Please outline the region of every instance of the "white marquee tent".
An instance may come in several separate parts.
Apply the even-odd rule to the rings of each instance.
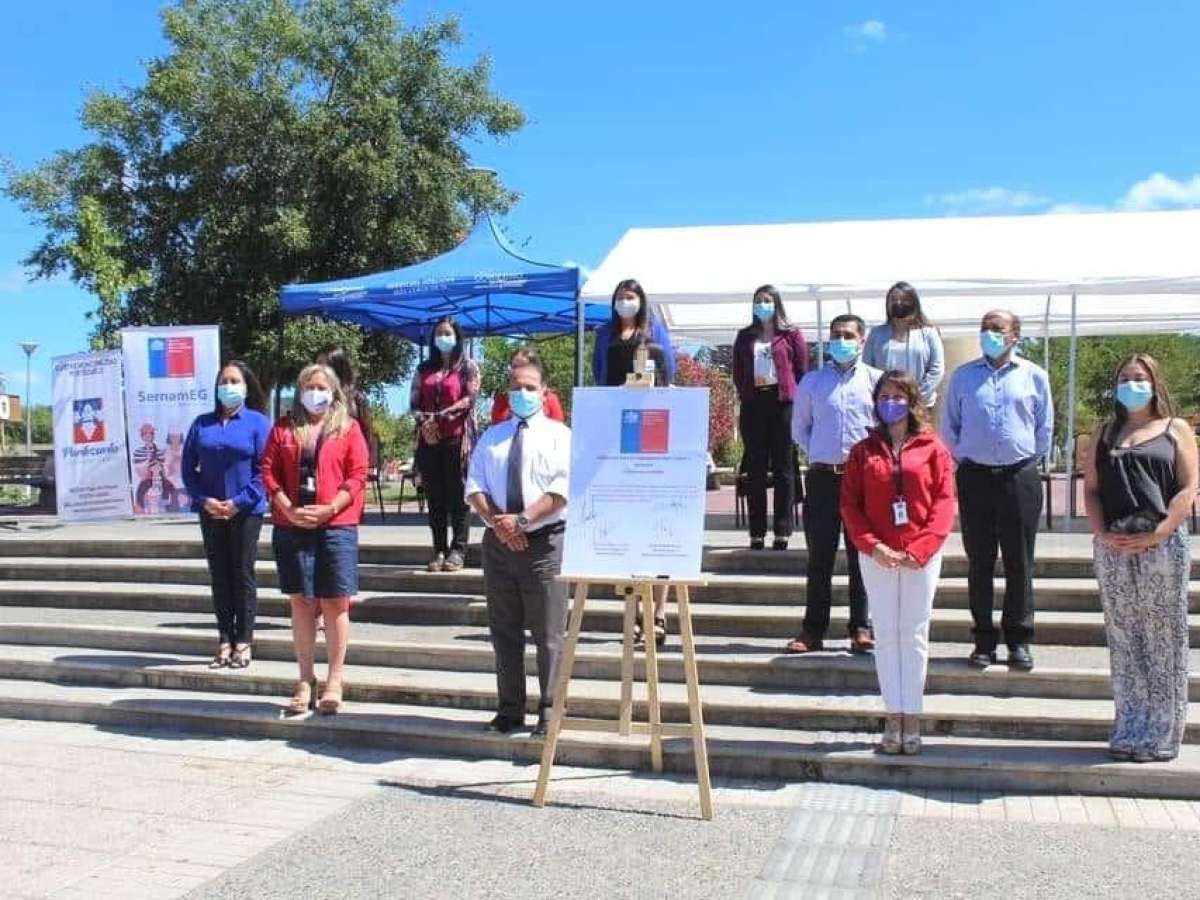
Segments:
[[[882,320],[885,290],[899,279],[915,285],[926,312],[948,337],[976,334],[983,314],[994,307],[1009,308],[1023,317],[1025,337],[1173,332],[1200,330],[1200,210],[821,222],[787,224],[629,229],[585,283],[581,298],[586,303],[609,303],[614,286],[623,278],[638,278],[674,333],[682,340],[730,344],[737,329],[749,322],[752,290],[769,282],[782,292],[790,319],[819,341],[831,316],[852,311],[871,323]],[[1070,394],[1074,395],[1074,345],[1072,341]],[[1074,425],[1068,422],[1068,447]]]

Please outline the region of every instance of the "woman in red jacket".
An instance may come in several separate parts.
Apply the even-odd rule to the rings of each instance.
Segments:
[[[887,717],[879,752],[915,754],[920,752],[919,724],[927,668],[929,623],[942,561],[942,548],[952,527],[956,510],[953,461],[949,450],[931,428],[917,382],[907,372],[889,371],[878,382],[873,395],[878,426],[852,449],[846,465],[841,496],[841,513],[851,540],[860,553],[861,567],[874,626],[876,669]]]
[[[359,424],[350,416],[347,400],[337,377],[329,367],[317,364],[303,369],[297,382],[298,405],[272,428],[262,457],[262,477],[273,515],[273,549],[282,592],[290,596],[294,647],[301,678],[286,712],[296,716],[314,708],[325,714],[337,713],[342,703],[344,665],[349,637],[349,605],[357,589],[358,541],[357,528],[363,512],[363,489],[368,470],[368,449]],[[317,613],[324,616],[329,674],[318,705],[314,661]]]

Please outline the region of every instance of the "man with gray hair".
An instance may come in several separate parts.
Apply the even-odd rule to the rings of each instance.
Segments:
[[[983,316],[980,334],[981,357],[958,368],[950,380],[943,416],[942,435],[958,464],[956,477],[962,535],[968,562],[968,588],[974,627],[974,649],[967,662],[980,669],[996,662],[998,635],[993,621],[994,573],[998,549],[1002,556],[1006,582],[1001,627],[1008,650],[1007,665],[1026,672],[1034,667],[1028,645],[1033,636],[1034,614],[1033,577],[1035,541],[1043,503],[1039,465],[1050,451],[1053,428],[1053,410],[1049,379],[1044,369],[1016,354],[1022,326],[1017,314],[997,309]]]

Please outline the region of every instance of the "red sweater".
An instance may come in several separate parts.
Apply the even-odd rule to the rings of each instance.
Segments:
[[[951,530],[956,512],[954,468],[951,454],[940,438],[932,431],[923,432],[906,443],[901,452],[901,479],[906,500],[909,524],[898,527],[894,526],[892,504],[896,497],[893,456],[889,444],[875,430],[853,447],[847,460],[840,496],[841,515],[851,540],[859,551],[869,555],[880,542],[892,549],[910,554],[923,566],[941,549]]]
[[[351,419],[347,431],[341,436],[328,435],[321,442],[316,462],[316,502],[321,505],[331,503],[342,488],[351,494],[351,502],[327,523],[325,527],[356,526],[361,521],[364,503],[364,485],[368,473],[369,453],[361,429],[356,420]],[[289,523],[273,500],[276,493],[282,488],[294,505],[298,503],[299,493],[301,445],[297,439],[290,418],[280,418],[270,431],[262,458],[261,469],[267,497],[271,499],[272,521],[277,526],[289,527]]]

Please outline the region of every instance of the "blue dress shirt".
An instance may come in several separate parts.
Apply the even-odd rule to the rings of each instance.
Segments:
[[[793,404],[792,431],[794,440],[805,453],[810,463],[841,464],[845,462],[852,447],[867,436],[869,429],[876,424],[873,405],[873,392],[882,372],[859,360],[845,370],[830,360],[821,368],[809,372],[799,382]]]
[[[192,424],[184,445],[181,470],[185,486],[192,499],[192,510],[198,512],[202,510],[205,499],[233,500],[239,511],[260,515],[266,511],[267,501],[261,475],[260,465],[270,428],[270,420],[262,413],[242,407],[225,420],[215,413],[206,413],[198,416]]]
[[[968,461],[987,466],[1008,466],[1036,457],[1045,457],[1050,451],[1053,429],[1053,408],[1049,378],[1041,367],[1014,354],[1007,363],[995,369],[983,356],[958,368],[951,378],[943,414],[942,436],[958,462]]]

